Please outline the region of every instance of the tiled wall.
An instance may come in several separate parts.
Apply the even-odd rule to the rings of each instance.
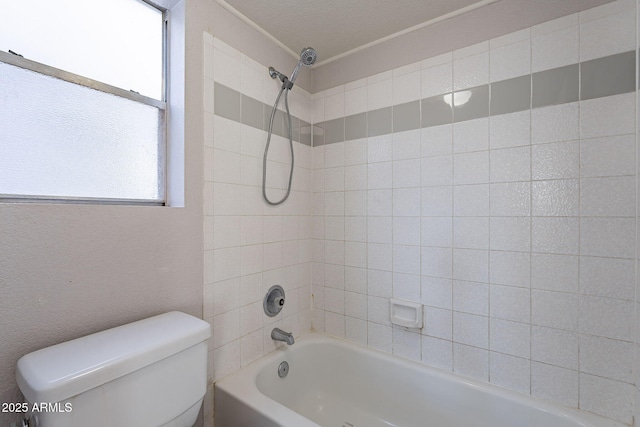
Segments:
[[[276,326],[293,332],[296,337],[311,327],[311,286],[312,151],[308,124],[311,119],[311,96],[296,88],[290,93],[289,102],[294,118],[295,177],[290,197],[282,206],[270,207],[262,199],[262,160],[267,134],[265,126],[280,85],[268,76],[267,67],[260,64],[205,32],[204,36],[205,80],[204,109],[205,121],[204,168],[204,318],[214,326],[210,344],[209,367],[210,384],[277,348],[270,336],[271,330]],[[288,140],[284,138],[283,115],[279,115],[268,158],[267,192],[272,200],[281,199],[287,184],[290,161]],[[282,285],[286,294],[286,303],[280,315],[270,318],[263,313],[262,301],[267,289],[276,284]],[[205,424],[211,426],[213,395],[205,403]]]
[[[313,328],[390,353],[622,421],[632,423],[634,388],[633,384],[636,223],[636,1],[622,0],[314,94],[313,297]],[[389,324],[388,302],[391,297],[424,303],[425,329],[409,330]]]

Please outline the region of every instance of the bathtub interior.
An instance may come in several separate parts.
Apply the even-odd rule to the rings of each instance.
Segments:
[[[532,427],[548,427],[609,426],[609,423],[585,423],[574,417],[531,404],[531,398],[525,395],[513,397],[511,392],[487,392],[487,388],[447,373],[426,369],[421,365],[337,341],[322,340],[314,342],[306,342],[293,350],[283,350],[258,372],[255,380],[258,390],[267,397],[321,426],[352,426],[356,427],[421,426],[456,427],[466,426],[485,427],[507,426]],[[283,361],[289,362],[289,373],[284,379],[277,375],[278,365]]]

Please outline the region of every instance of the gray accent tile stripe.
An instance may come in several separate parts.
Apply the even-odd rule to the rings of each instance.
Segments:
[[[420,113],[420,100],[393,106],[393,132],[398,132],[419,129],[421,120]]]
[[[584,100],[626,93],[635,90],[635,67],[636,55],[635,51],[632,51],[580,63],[581,81],[581,99]]]
[[[452,98],[452,94],[440,95],[423,99],[421,102],[421,114],[422,116],[421,127],[430,127],[445,124],[449,124],[453,122],[453,111],[451,105],[445,102],[445,97]]]
[[[453,93],[453,99],[454,109],[453,107],[454,122],[458,122],[480,118],[487,117],[489,116],[489,84]]]
[[[392,133],[392,107],[388,107],[380,109],[367,112],[367,123],[368,131],[367,136],[372,137]]]
[[[579,66],[577,63],[567,66],[535,73],[532,76],[532,86],[533,90],[532,97],[532,106],[535,108],[572,102],[579,101]]]
[[[454,93],[445,94],[319,123],[312,125],[292,115],[292,136],[295,141],[311,146],[317,146],[337,142],[381,135],[424,127],[428,127],[536,108],[633,92],[636,88],[636,54],[635,50],[493,83]],[[267,131],[272,106],[253,99],[215,81],[214,90],[214,111],[216,115]],[[274,123],[274,133],[283,137],[288,137],[285,113],[278,109]],[[467,95],[468,101],[461,103]]]
[[[491,85],[490,104],[490,115],[506,114],[531,109],[531,74],[494,83]]]
[[[236,91],[218,83],[214,83],[214,110],[215,114],[225,118],[239,122],[241,121],[241,98],[240,93]]]
[[[325,121],[323,126],[324,130],[324,143],[325,145],[344,141],[345,122],[345,118],[339,118],[333,120]]]
[[[345,117],[345,140],[351,140],[356,139],[363,138],[367,136],[367,113],[361,113],[359,114],[353,115]]]
[[[261,129],[263,128],[264,108],[264,104],[245,95],[242,95],[241,102],[241,115],[242,123],[252,127]]]

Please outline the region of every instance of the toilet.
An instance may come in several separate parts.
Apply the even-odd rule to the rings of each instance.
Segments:
[[[207,388],[207,360],[210,325],[201,319],[179,312],[170,312],[42,349],[23,356],[17,363],[17,382],[29,407],[30,426],[52,427],[192,427],[196,420]]]

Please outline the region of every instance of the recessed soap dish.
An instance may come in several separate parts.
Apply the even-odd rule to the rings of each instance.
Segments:
[[[415,328],[419,329],[423,328],[423,315],[422,304],[413,302],[394,299],[390,299],[390,320],[392,324],[408,328]]]

